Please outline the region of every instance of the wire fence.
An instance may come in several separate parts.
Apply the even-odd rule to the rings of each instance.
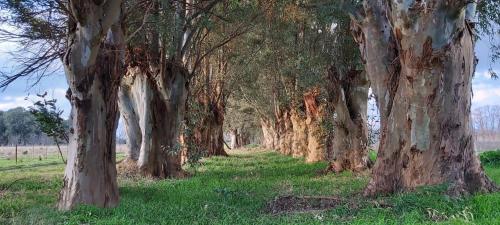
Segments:
[[[58,150],[56,146],[42,146],[32,145],[30,146],[4,146],[0,147],[0,159],[15,160],[16,158],[21,159],[47,159],[55,154],[59,154]],[[67,146],[61,146],[61,151],[66,158]]]

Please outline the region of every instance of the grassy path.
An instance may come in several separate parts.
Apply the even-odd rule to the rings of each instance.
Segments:
[[[206,160],[196,170],[188,168],[194,175],[190,179],[153,181],[140,179],[120,178],[121,203],[119,207],[114,209],[101,209],[85,206],[70,212],[57,212],[54,208],[61,182],[63,166],[59,164],[49,164],[43,167],[25,168],[0,172],[0,190],[15,181],[8,190],[0,191],[0,224],[190,224],[426,224],[438,222],[445,224],[500,224],[500,193],[479,195],[464,199],[451,199],[443,195],[445,187],[427,187],[413,192],[375,199],[365,199],[358,194],[367,182],[368,174],[352,174],[350,173],[321,175],[317,172],[326,167],[324,163],[304,164],[301,160],[279,155],[272,152],[254,149],[250,151],[233,151],[230,157],[217,157]],[[266,213],[266,204],[277,197],[286,195],[307,196],[335,196],[344,200],[336,208],[324,211],[285,213],[275,215]],[[486,168],[489,175],[499,183],[500,179],[500,166]],[[0,161],[0,171],[5,167],[11,166],[9,162]],[[58,160],[54,155],[54,162]]]

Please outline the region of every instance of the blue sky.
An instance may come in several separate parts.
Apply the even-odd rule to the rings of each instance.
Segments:
[[[64,96],[68,86],[63,72],[61,71],[41,81],[37,86],[30,88],[32,80],[26,79],[20,79],[11,84],[6,90],[0,92],[0,110],[6,110],[20,106],[25,107],[32,105],[30,101],[24,99],[28,96],[32,96],[38,93],[43,93],[47,91],[49,96],[57,99],[59,108],[64,109],[64,117],[67,117],[70,111],[70,105]],[[474,93],[473,102],[473,108],[488,105],[500,105],[500,79],[494,80],[489,77],[488,70],[491,66],[500,76],[500,63],[492,64],[489,58],[490,52],[488,40],[480,40],[476,46],[476,51],[479,61],[475,77],[473,81],[473,89]],[[0,43],[0,70],[5,71],[11,71],[15,69],[16,63],[8,53],[16,49],[15,44],[8,42]]]

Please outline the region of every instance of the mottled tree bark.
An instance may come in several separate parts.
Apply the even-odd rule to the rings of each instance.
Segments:
[[[215,108],[213,109],[209,109],[205,112],[209,114],[206,115],[196,127],[194,133],[195,144],[202,149],[206,156],[229,156],[224,149],[223,128],[223,109],[219,108]],[[209,104],[205,106],[210,107]]]
[[[290,120],[291,120],[293,132],[292,149],[292,157],[305,157],[308,151],[307,147],[308,143],[308,131],[306,122],[307,116],[306,118],[305,112],[302,112],[295,108],[292,108]]]
[[[365,18],[355,25],[354,33],[366,61],[366,69],[371,81],[381,114],[381,137],[378,156],[371,179],[365,191],[366,195],[388,193],[419,186],[449,183],[449,194],[458,195],[480,191],[491,191],[495,189],[494,184],[486,176],[475,154],[470,121],[471,91],[471,81],[474,70],[474,54],[472,32],[465,19],[466,1],[450,1],[438,0],[425,2],[417,1],[392,1],[388,4],[375,0],[364,2]]]
[[[238,143],[238,129],[231,129],[230,133],[231,143],[230,142],[231,149],[236,149],[240,147],[240,145]]]
[[[197,129],[195,136],[201,146],[206,149],[206,156],[210,157],[211,156],[229,156],[224,149],[223,129],[223,125],[214,120],[205,122],[206,126],[201,129]]]
[[[156,86],[152,97],[151,108],[151,119],[152,123],[151,130],[151,146],[149,152],[143,151],[139,156],[139,168],[148,176],[163,178],[172,177],[183,177],[186,175],[181,166],[181,147],[179,141],[179,136],[183,117],[184,119],[185,104],[187,96],[187,71],[178,63],[168,61],[164,63],[160,72],[160,76],[156,76]]]
[[[262,141],[262,145],[267,149],[275,149],[278,147],[277,140],[278,140],[277,133],[273,125],[269,120],[261,118],[261,125],[263,134]]]
[[[325,105],[320,103],[318,98],[320,93],[318,88],[315,88],[310,91],[304,94],[304,103],[306,107],[306,111],[307,117],[306,121],[308,138],[307,139],[307,152],[305,161],[309,163],[324,161],[326,157],[326,144],[327,136],[325,131],[323,128],[323,121],[325,118]]]
[[[290,111],[287,109],[282,109],[278,111],[277,110],[276,117],[277,119],[276,123],[278,138],[278,148],[279,152],[285,155],[292,155],[293,131],[292,123],[290,117]]]
[[[67,3],[71,14],[69,28],[69,45],[63,59],[64,67],[70,90],[68,94],[72,107],[70,118],[72,122],[68,150],[68,159],[65,171],[63,187],[59,197],[58,208],[62,210],[69,210],[80,204],[87,204],[102,207],[113,207],[118,204],[119,198],[116,176],[115,155],[115,134],[118,121],[118,112],[117,99],[118,85],[123,72],[123,34],[120,22],[121,12],[121,1],[117,0],[98,4],[93,1],[80,1]],[[104,44],[100,43],[107,33]]]
[[[328,70],[328,78],[331,85],[330,90],[330,103],[334,109],[336,115],[334,118],[333,125],[335,133],[332,144],[330,164],[328,169],[337,173],[346,170],[358,172],[367,169],[369,164],[367,142],[368,142],[367,121],[367,107],[369,83],[365,73],[361,71],[355,70],[348,71],[343,73],[336,70],[338,69],[333,67]]]
[[[201,148],[204,156],[228,156],[224,149],[223,128],[225,109],[225,105],[227,98],[227,94],[224,89],[224,79],[227,72],[227,65],[225,51],[221,50],[216,57],[206,57],[205,60],[203,74],[199,82],[201,91],[198,91],[198,96],[194,96],[201,109],[196,114],[202,117],[194,126],[194,144],[196,148]],[[212,63],[217,63],[217,69],[216,70],[212,67]]]
[[[245,127],[243,127],[243,128],[239,130],[238,137],[238,145],[241,147],[243,147],[249,144],[250,144],[250,137],[249,133],[245,130]]]
[[[149,138],[143,141],[143,138],[147,138],[146,133],[146,127],[150,125],[151,121],[147,118],[150,118],[150,105],[152,93],[152,88],[146,74],[145,74],[137,67],[129,67],[127,72],[123,79],[122,79],[119,91],[119,106],[121,114],[124,120],[125,129],[127,134],[127,156],[124,163],[136,164],[139,158],[140,152],[149,147]]]
[[[293,106],[287,107],[283,107],[276,111],[275,115],[275,123],[273,124],[262,118],[261,122],[263,134],[263,145],[267,148],[276,150],[282,154],[286,155],[290,155],[294,157],[304,157],[306,162],[316,162],[325,160],[327,137],[326,133],[323,127],[323,121],[326,116],[324,108],[325,104],[320,104],[319,98],[319,90],[315,89],[304,94],[303,101],[305,108],[301,113],[300,109]]]
[[[129,149],[132,156],[137,155],[137,165],[142,174],[146,176],[159,178],[176,177],[184,177],[185,174],[181,167],[181,146],[179,142],[179,134],[181,127],[181,122],[184,117],[185,105],[187,94],[187,71],[178,63],[168,61],[159,63],[160,66],[152,64],[152,66],[148,68],[142,67],[137,62],[131,62],[127,75],[121,84],[120,93],[120,106],[123,113],[127,132],[130,142],[129,146],[137,149]],[[140,145],[139,143],[133,144],[134,140],[141,140]],[[149,68],[157,68],[151,70]]]

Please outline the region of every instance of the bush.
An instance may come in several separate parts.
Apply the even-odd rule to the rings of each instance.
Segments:
[[[480,156],[481,163],[484,165],[488,165],[490,166],[495,165],[499,165],[500,167],[500,150],[495,150],[497,151],[492,151],[481,153]]]
[[[376,151],[372,149],[370,149],[368,154],[369,158],[372,162],[375,162],[377,158],[377,151]]]

